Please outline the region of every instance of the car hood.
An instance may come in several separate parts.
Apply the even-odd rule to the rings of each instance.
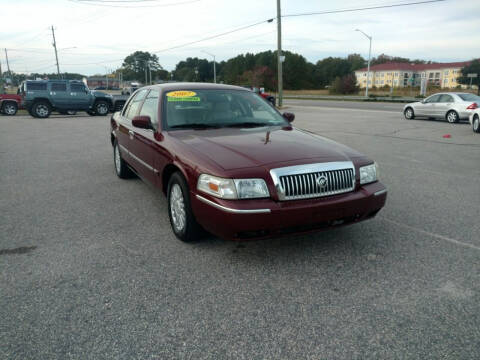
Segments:
[[[187,130],[173,131],[169,134],[189,147],[192,152],[200,153],[214,162],[224,169],[229,170],[259,166],[268,168],[318,162],[337,161],[346,161],[365,156],[346,146],[312,133],[293,128],[265,127],[257,128],[234,129],[230,128],[202,130]]]

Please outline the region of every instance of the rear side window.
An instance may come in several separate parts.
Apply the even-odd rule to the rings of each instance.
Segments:
[[[140,111],[139,115],[149,116],[153,125],[156,127],[158,124],[158,112],[159,96],[159,92],[156,90],[151,90],[147,96]]]
[[[445,94],[444,94],[442,95],[441,96],[439,102],[444,103],[449,103],[454,102],[453,97],[449,95]]]
[[[47,83],[43,83],[31,82],[32,83],[27,83],[27,91],[46,91],[47,89]]]
[[[81,92],[85,91],[85,86],[82,84],[70,84],[70,88],[72,92]]]
[[[65,92],[66,90],[66,83],[52,83],[51,85],[51,89],[52,91],[56,91]]]

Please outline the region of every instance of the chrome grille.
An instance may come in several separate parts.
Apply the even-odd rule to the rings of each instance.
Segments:
[[[355,169],[352,162],[334,162],[304,165],[272,169],[270,172],[276,188],[280,200],[290,200],[323,197],[353,191],[355,184]]]

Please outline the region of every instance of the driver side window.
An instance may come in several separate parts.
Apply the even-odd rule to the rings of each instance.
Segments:
[[[425,100],[425,103],[435,103],[439,102],[439,99],[441,95],[434,95],[430,97]]]
[[[148,90],[144,89],[137,92],[134,96],[129,102],[123,113],[123,116],[127,118],[127,119],[131,121],[137,114],[140,106]]]

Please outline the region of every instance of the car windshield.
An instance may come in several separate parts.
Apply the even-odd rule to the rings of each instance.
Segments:
[[[476,95],[472,94],[460,93],[462,94],[457,94],[462,100],[467,101],[480,101],[480,97]]]
[[[166,113],[166,127],[170,129],[194,128],[199,129],[222,127],[246,127],[269,126],[284,126],[289,124],[279,112],[275,109],[263,99],[254,93],[249,91],[235,90],[203,90],[191,90],[173,91],[167,92],[164,98]]]

